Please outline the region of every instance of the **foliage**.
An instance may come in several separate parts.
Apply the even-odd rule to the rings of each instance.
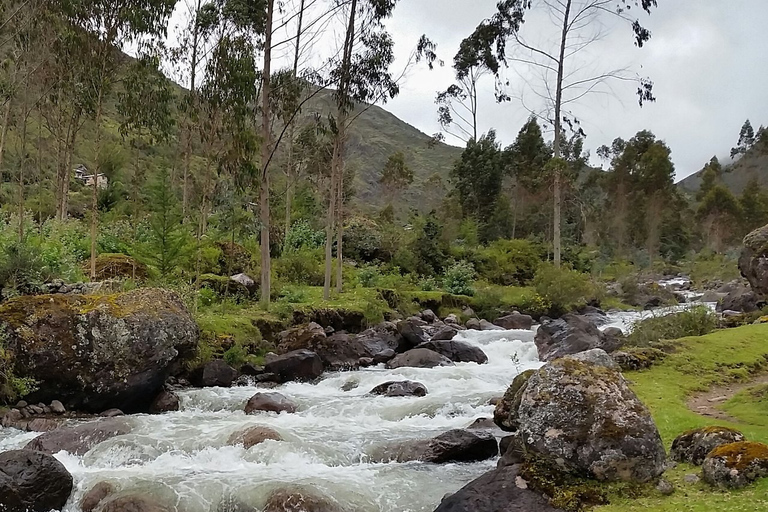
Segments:
[[[470,296],[474,295],[475,291],[472,286],[472,284],[476,276],[475,270],[471,263],[464,261],[459,261],[446,269],[443,278],[443,287],[449,293],[456,295],[463,295]]]
[[[314,250],[323,246],[325,242],[325,232],[322,230],[317,230],[313,229],[309,222],[304,219],[300,219],[292,224],[288,232],[284,241],[284,252],[289,252],[304,249]]]
[[[382,259],[383,253],[382,248],[383,242],[381,230],[375,221],[359,217],[354,217],[345,223],[344,234],[344,256],[354,259],[360,262],[371,262],[377,259]]]
[[[680,312],[649,317],[637,322],[633,327],[626,341],[633,346],[647,347],[664,340],[672,340],[684,337],[705,335],[713,331],[717,326],[717,315],[706,306],[695,306]]]
[[[555,308],[564,312],[576,309],[596,299],[598,294],[595,284],[591,280],[589,276],[567,267],[558,268],[550,264],[543,264],[536,273],[533,281],[533,285],[537,293]]]
[[[533,279],[541,262],[541,249],[535,244],[526,240],[509,240],[502,239],[493,242],[479,251],[476,259],[478,272],[480,276],[495,284],[502,285],[525,285]]]
[[[286,283],[297,284],[302,284],[312,286],[318,286],[323,284],[322,251],[318,249],[313,250],[305,249],[290,252],[275,260],[273,266],[276,274],[279,281]]]

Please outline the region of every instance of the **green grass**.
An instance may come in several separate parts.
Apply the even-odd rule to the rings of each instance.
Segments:
[[[726,405],[727,412],[737,419],[738,423],[723,422],[696,414],[687,408],[686,401],[690,395],[730,382],[746,381],[768,368],[768,325],[751,325],[717,332],[705,336],[686,338],[675,342],[675,352],[649,370],[625,373],[638,396],[650,409],[667,448],[675,437],[686,430],[709,425],[720,425],[739,429],[749,440],[768,442],[768,408],[765,401],[765,394],[760,395],[746,391],[739,394]],[[611,505],[595,508],[599,512],[632,512],[636,511],[657,512],[732,512],[768,510],[768,479],[763,479],[741,491],[722,491],[714,489],[703,483],[693,485],[684,483],[682,478],[687,474],[699,474],[701,469],[682,464],[664,474],[676,487],[676,494],[664,497],[651,486],[640,489],[637,495],[628,496],[618,490],[610,494]]]
[[[750,423],[768,428],[768,384],[762,384],[744,389],[722,405],[722,409],[729,415]]]

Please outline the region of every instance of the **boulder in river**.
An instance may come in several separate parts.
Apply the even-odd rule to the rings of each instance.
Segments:
[[[70,427],[63,427],[47,432],[32,440],[26,445],[25,449],[38,451],[48,454],[55,454],[62,450],[74,455],[82,456],[97,445],[111,438],[130,433],[134,428],[129,418],[119,417],[102,419]]]
[[[281,412],[294,413],[297,408],[295,404],[282,394],[274,392],[267,392],[263,393],[257,393],[247,401],[244,409],[246,414],[254,414],[261,411],[281,413]]]
[[[99,482],[88,491],[81,500],[80,505],[82,512],[94,512],[97,508],[108,496],[112,495],[115,491],[114,485],[108,482]]]
[[[369,393],[376,395],[380,395],[390,397],[405,397],[410,396],[421,397],[425,396],[428,392],[427,388],[422,383],[406,380],[404,381],[391,381],[383,383],[373,388]]]
[[[427,336],[422,328],[422,323],[426,323],[419,319],[413,317],[397,322],[397,328],[404,341],[404,347],[406,350],[429,340],[429,337]]]
[[[716,487],[725,488],[741,488],[760,478],[768,477],[768,445],[756,442],[743,441],[719,446],[712,450],[705,458],[702,468],[702,474],[704,481]]]
[[[334,334],[321,341],[314,347],[314,351],[319,355],[326,367],[336,370],[356,369],[359,365],[361,359],[371,359],[376,363],[384,362],[394,357],[396,350],[401,346],[402,338],[394,324],[386,322],[380,325],[366,330],[356,335],[352,335],[342,332]]]
[[[441,327],[439,327],[431,337],[431,341],[444,341],[451,340],[457,335],[458,331],[455,327],[446,324]]]
[[[314,347],[326,338],[326,333],[324,328],[316,323],[312,322],[307,324],[297,326],[278,333],[278,349],[280,353],[285,353],[303,349],[314,350]]]
[[[278,382],[301,381],[311,381],[321,376],[324,370],[324,366],[320,357],[314,352],[305,349],[297,350],[269,359],[265,365],[265,374],[274,374]]]
[[[543,318],[535,337],[535,341],[539,354],[539,358],[543,361],[551,361],[558,358],[596,348],[601,348],[607,352],[612,352],[618,349],[621,341],[600,331],[592,322],[585,318],[574,314],[567,314],[559,319]]]
[[[0,306],[0,326],[6,333],[5,347],[12,353],[15,372],[18,376],[36,379],[39,389],[27,398],[32,403],[60,400],[67,408],[97,413],[110,408],[119,408],[127,412],[145,412],[162,387],[173,365],[194,352],[198,341],[198,327],[179,297],[173,292],[158,289],[144,288],[108,296],[76,295],[53,295],[27,296],[12,299]]]
[[[142,495],[134,494],[133,495],[121,496],[107,502],[101,507],[100,512],[170,512],[169,508],[154,501],[150,498]]]
[[[523,394],[531,377],[536,371],[531,369],[518,374],[506,391],[503,397],[499,399],[495,405],[494,416],[494,422],[503,430],[511,432],[517,431],[519,426],[517,414]]]
[[[433,463],[466,462],[472,462],[490,459],[498,455],[498,443],[493,435],[487,432],[479,431],[472,431],[465,429],[454,429],[439,435],[432,439],[408,441],[388,447],[384,451],[384,460],[395,460],[399,462],[416,461]]]
[[[275,490],[270,495],[264,507],[264,512],[342,512],[342,507],[331,498],[322,495],[315,490],[303,487],[295,487]]]
[[[522,393],[515,418],[527,452],[539,459],[563,470],[589,475],[597,480],[614,481],[647,482],[657,477],[663,472],[666,455],[658,430],[648,410],[639,400],[620,373],[610,369],[569,359],[559,359],[547,364],[530,376]]]
[[[246,449],[248,449],[267,440],[282,441],[282,437],[278,432],[271,428],[264,426],[256,426],[232,433],[228,441],[228,445],[241,445]]]
[[[670,453],[670,458],[675,461],[697,465],[701,465],[704,461],[707,455],[714,449],[722,445],[744,441],[745,437],[742,433],[736,430],[724,427],[708,426],[687,431],[680,435],[673,441]]]
[[[0,508],[5,512],[48,512],[52,510],[61,510],[68,500],[73,489],[73,477],[59,461],[50,455],[25,449],[8,451],[0,454]]]
[[[404,353],[397,355],[387,363],[387,368],[392,369],[406,367],[431,368],[441,366],[453,366],[454,364],[451,360],[436,352],[425,348],[415,348]]]
[[[466,342],[458,340],[438,341],[433,340],[428,342],[423,343],[415,348],[420,349],[425,348],[436,352],[446,357],[454,362],[473,362],[479,364],[484,364],[488,362],[488,356],[478,347]]]
[[[202,368],[202,373],[200,378],[200,382],[201,387],[231,387],[238,376],[238,372],[223,360],[214,360],[205,364]]]
[[[516,312],[496,319],[493,323],[505,329],[512,330],[529,330],[532,328],[534,321],[530,315],[526,315]]]
[[[519,474],[519,465],[513,465],[488,472],[468,484],[455,493],[443,499],[434,512],[564,512],[551,506],[548,499],[538,492],[528,489],[527,483]]]
[[[153,414],[161,414],[161,413],[178,411],[180,408],[180,400],[177,394],[171,391],[163,390],[155,399],[151,405],[150,404],[149,412]]]

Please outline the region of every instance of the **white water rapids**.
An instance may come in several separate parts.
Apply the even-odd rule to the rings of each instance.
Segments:
[[[533,331],[464,331],[457,338],[482,348],[489,358],[488,364],[458,363],[455,367],[383,369],[383,365],[359,371],[328,374],[317,384],[288,383],[276,389],[299,405],[295,414],[263,413],[247,417],[243,412],[245,401],[264,388],[248,387],[195,389],[181,392],[182,411],[160,415],[138,415],[130,417],[135,427],[132,433],[105,441],[80,458],[63,452],[56,455],[75,478],[75,491],[63,512],[80,512],[79,503],[86,492],[99,481],[111,481],[124,490],[157,497],[159,502],[175,507],[178,512],[230,512],[232,503],[245,503],[260,510],[274,489],[295,485],[309,486],[336,500],[346,510],[365,512],[432,512],[446,493],[452,493],[496,464],[495,460],[471,464],[371,463],[368,455],[383,445],[399,441],[432,437],[450,429],[467,427],[477,418],[493,416],[490,398],[501,396],[518,372],[539,366]],[[258,424],[278,430],[284,441],[266,441],[247,450],[226,444],[233,433]],[[387,381],[405,379],[421,382],[429,389],[425,397],[380,397],[367,394],[373,387]],[[38,434],[0,428],[0,451],[20,448]],[[625,327],[641,315],[634,313],[610,315],[611,324]],[[359,383],[351,392],[341,390],[349,380]]]

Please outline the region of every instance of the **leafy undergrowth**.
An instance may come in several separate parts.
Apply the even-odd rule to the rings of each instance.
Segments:
[[[674,352],[649,370],[625,373],[638,396],[650,409],[668,449],[675,437],[686,430],[709,425],[720,425],[738,429],[753,441],[768,442],[768,422],[765,415],[768,411],[764,395],[746,390],[738,395],[726,405],[727,412],[736,419],[738,423],[723,422],[696,414],[687,408],[686,401],[690,395],[730,382],[747,382],[758,373],[768,370],[768,325],[751,325],[738,328],[718,331],[705,336],[685,338],[674,343]],[[737,491],[723,491],[714,489],[704,483],[688,484],[683,479],[686,474],[700,474],[700,468],[686,465],[680,465],[664,474],[675,486],[677,491],[671,496],[664,496],[650,486],[629,497],[619,490],[609,491],[610,505],[595,508],[599,512],[631,512],[635,511],[666,512],[732,512],[768,510],[768,479],[763,479],[744,489]],[[762,420],[758,411],[761,406],[763,413]]]

